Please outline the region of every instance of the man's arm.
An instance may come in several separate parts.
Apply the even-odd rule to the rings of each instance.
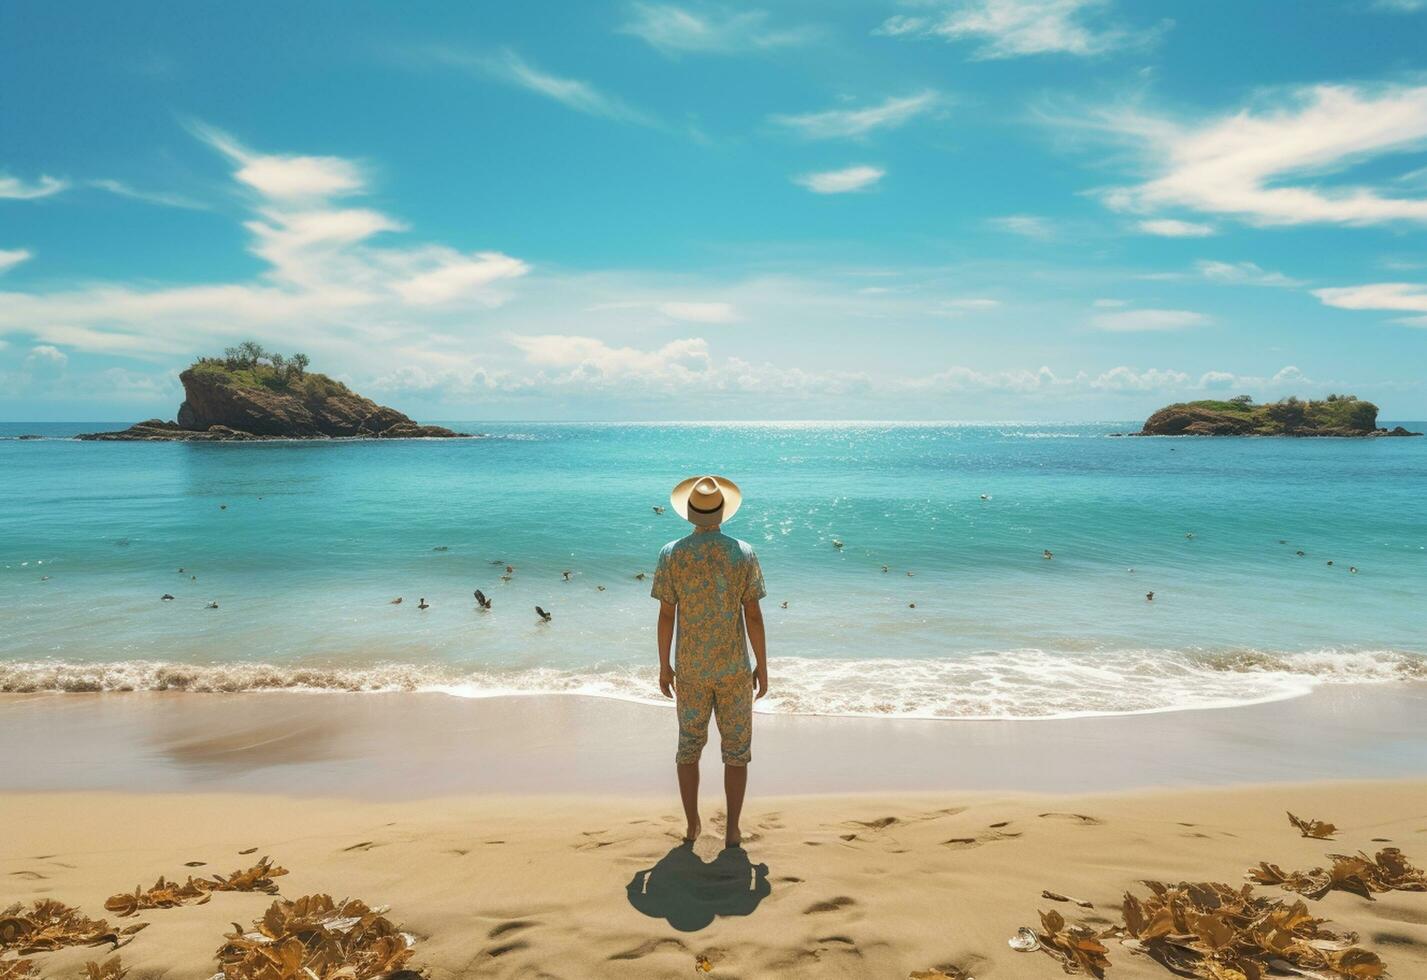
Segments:
[[[666,698],[673,698],[674,673],[671,663],[671,654],[676,618],[676,604],[666,601],[661,601],[657,627],[657,639],[660,670],[659,679],[659,688]]]
[[[755,658],[754,679],[756,690],[755,700],[766,695],[769,686],[767,670],[766,643],[764,622],[758,598],[751,598],[742,605],[748,639],[753,650]]]

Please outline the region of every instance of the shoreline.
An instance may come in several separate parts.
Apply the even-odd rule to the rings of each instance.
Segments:
[[[229,694],[172,692],[0,694],[0,745],[10,762],[0,773],[0,792],[91,790],[264,792],[363,799],[416,799],[478,794],[578,793],[621,797],[670,793],[675,720],[670,707],[575,694],[462,697],[431,693],[372,693],[354,698],[284,691]],[[1324,688],[1302,697],[1232,708],[1035,720],[971,720],[758,714],[749,789],[754,796],[870,792],[1014,791],[1059,793],[1334,780],[1427,778],[1427,684]],[[704,777],[714,786],[719,777],[716,731],[704,755]]]

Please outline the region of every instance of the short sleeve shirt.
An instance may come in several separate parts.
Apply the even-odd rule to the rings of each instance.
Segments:
[[[709,683],[749,670],[742,606],[747,601],[767,596],[759,561],[750,545],[716,530],[695,529],[694,533],[670,543],[661,550],[650,595],[679,608],[675,668],[682,683]]]

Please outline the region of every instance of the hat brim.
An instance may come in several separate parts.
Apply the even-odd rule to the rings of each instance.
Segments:
[[[742,494],[737,485],[730,480],[719,476],[711,477],[719,483],[724,499],[723,507],[715,513],[706,514],[690,509],[689,500],[695,485],[708,475],[700,475],[681,481],[672,491],[670,497],[670,505],[680,517],[698,526],[714,526],[729,520],[741,506]]]

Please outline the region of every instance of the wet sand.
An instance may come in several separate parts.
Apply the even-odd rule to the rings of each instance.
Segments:
[[[137,693],[0,695],[1,792],[46,790],[229,791],[333,795],[385,799],[476,793],[576,793],[661,796],[670,793],[675,721],[672,709],[582,696],[540,696],[461,699],[439,694]],[[1241,783],[1427,776],[1427,685],[1325,688],[1306,698],[1232,709],[1045,721],[950,721],[757,716],[750,794],[1003,790],[1058,793]],[[705,758],[705,779],[718,779],[717,732]]]

